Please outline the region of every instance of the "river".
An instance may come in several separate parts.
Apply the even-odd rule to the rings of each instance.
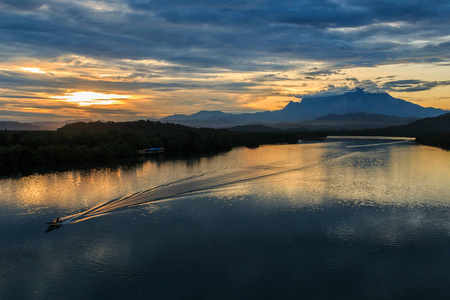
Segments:
[[[184,160],[147,160],[140,163],[0,179],[0,299],[176,299],[448,299],[450,280],[450,151],[415,144],[411,139],[392,138],[336,137],[321,142],[301,142],[295,145],[279,145],[263,146],[256,149],[240,148],[216,156]],[[47,222],[58,217],[66,221],[64,225],[47,233]]]

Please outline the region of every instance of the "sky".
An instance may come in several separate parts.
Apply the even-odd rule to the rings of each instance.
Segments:
[[[33,121],[61,121],[78,119],[111,120],[132,120],[163,117],[174,114],[190,114],[203,110],[218,110],[231,113],[252,112],[281,109],[290,101],[299,101],[305,96],[338,94],[360,87],[370,92],[387,92],[393,96],[427,107],[435,107],[450,110],[450,4],[447,0],[267,0],[229,0],[115,0],[107,1],[85,0],[0,0],[0,120],[28,122]]]

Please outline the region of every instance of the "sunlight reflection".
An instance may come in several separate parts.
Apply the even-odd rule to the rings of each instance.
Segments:
[[[448,190],[448,175],[450,171],[450,152],[434,148],[409,144],[388,144],[378,147],[349,147],[346,143],[333,142],[267,146],[256,149],[238,148],[225,154],[207,158],[163,162],[147,161],[131,167],[106,168],[37,175],[15,179],[0,179],[0,186],[3,205],[22,210],[43,206],[59,207],[70,214],[100,205],[110,203],[98,211],[99,215],[112,210],[150,203],[151,201],[205,195],[212,195],[230,204],[241,199],[253,199],[257,201],[269,201],[274,205],[294,208],[309,205],[321,205],[330,202],[345,202],[357,205],[449,205]],[[139,195],[133,196],[137,191],[142,191]],[[374,141],[365,141],[368,146]]]

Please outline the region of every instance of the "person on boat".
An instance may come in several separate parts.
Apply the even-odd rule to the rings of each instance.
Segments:
[[[63,221],[58,217],[57,216],[55,223],[60,223]]]

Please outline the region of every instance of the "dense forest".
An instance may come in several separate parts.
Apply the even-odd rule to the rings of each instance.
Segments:
[[[450,133],[446,133],[448,134],[428,135],[421,135],[416,137],[416,142],[420,144],[431,146],[433,146],[445,149],[450,150]]]
[[[289,131],[262,126],[239,126],[230,130],[203,128],[194,128],[181,125],[141,120],[129,122],[83,122],[67,124],[56,131],[0,131],[0,165],[3,169],[11,167],[56,165],[60,163],[71,162],[99,161],[109,159],[136,156],[140,149],[155,147],[164,147],[167,155],[176,154],[212,154],[229,150],[236,146],[257,147],[264,144],[291,143],[297,143],[299,139],[312,139],[326,137],[326,133]],[[368,135],[405,136],[416,137],[417,143],[450,149],[450,113],[438,117],[419,120],[406,125],[376,129],[328,132],[329,135]]]
[[[373,129],[357,130],[344,130],[328,132],[328,135],[346,135],[375,136],[392,136],[411,137],[415,137],[417,143],[432,146],[439,147],[445,149],[450,149],[450,112],[439,116],[421,119],[405,125]]]
[[[229,150],[236,146],[257,147],[263,144],[286,143],[297,143],[299,138],[298,133],[290,132],[236,132],[224,130],[203,128],[199,129],[180,125],[148,121],[143,120],[130,122],[96,122],[67,124],[56,131],[6,131],[0,132],[0,166],[7,167],[12,166],[49,165],[58,163],[108,159],[113,158],[128,157],[137,155],[138,150],[153,147],[164,147],[167,153],[215,153]]]

